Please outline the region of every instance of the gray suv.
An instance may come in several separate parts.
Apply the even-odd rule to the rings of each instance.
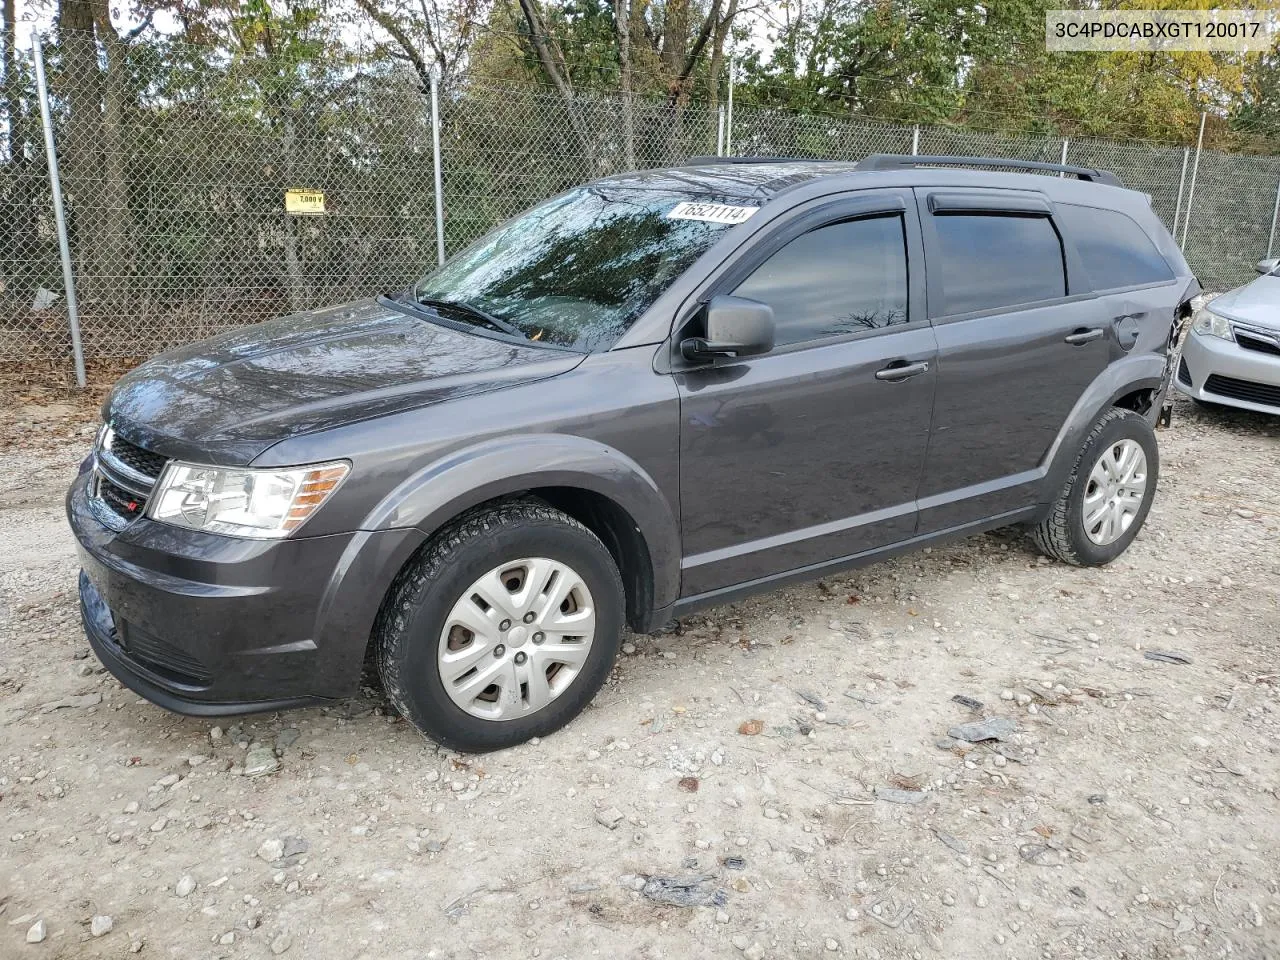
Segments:
[[[1048,555],[1073,564],[1107,564],[1133,541],[1153,501],[1159,464],[1154,431],[1169,384],[1168,355],[1199,286],[1145,197],[1094,169],[976,158],[872,156],[858,165],[794,160],[712,160],[610,177],[567,192],[502,225],[404,292],[243,328],[157,357],[123,378],[104,407],[104,425],[66,500],[80,548],[82,621],[96,655],[125,685],[166,708],[202,716],[281,709],[353,694],[368,652],[397,708],[424,732],[454,749],[496,750],[560,728],[584,708],[610,673],[625,625],[644,633],[692,610],[991,528],[1023,524]]]

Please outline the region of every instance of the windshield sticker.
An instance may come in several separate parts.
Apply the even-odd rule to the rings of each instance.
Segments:
[[[733,225],[739,224],[745,221],[760,208],[752,206],[740,206],[702,202],[680,202],[667,215],[668,219],[692,220]]]

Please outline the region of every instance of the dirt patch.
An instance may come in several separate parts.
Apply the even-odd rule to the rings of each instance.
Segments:
[[[87,427],[90,436],[99,419],[101,405],[118,378],[138,363],[137,359],[88,362],[86,369],[87,386],[83,389],[76,387],[69,360],[56,362],[0,363],[0,450],[53,451],[58,445],[83,436]]]
[[[1280,802],[1277,797],[1280,662],[1280,420],[1178,406],[1172,431],[1163,432],[1161,489],[1144,534],[1111,568],[1085,571],[1044,561],[1013,532],[984,536],[687,618],[676,631],[637,640],[594,705],[561,734],[484,758],[443,753],[390,714],[378,691],[327,708],[214,722],[175,717],[141,701],[98,670],[77,627],[74,548],[62,516],[61,495],[93,432],[92,418],[71,427],[76,442],[0,452],[0,598],[6,606],[0,644],[0,956],[119,957],[130,951],[187,958],[287,955],[311,958],[552,957],[1266,957],[1280,955]],[[970,725],[993,716],[1014,721],[996,740]],[[1179,653],[1191,662],[1144,657],[1151,650]]]

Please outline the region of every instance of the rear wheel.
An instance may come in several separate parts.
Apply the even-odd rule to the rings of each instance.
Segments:
[[[1154,432],[1144,417],[1130,410],[1113,408],[1099,418],[1086,438],[1072,472],[1049,513],[1034,530],[1033,538],[1041,551],[1058,560],[1077,565],[1102,565],[1110,562],[1126,550],[1143,525],[1154,498],[1159,468],[1158,448]]]
[[[555,731],[579,713],[605,682],[621,641],[624,601],[622,584],[611,555],[595,535],[577,521],[539,501],[520,500],[483,508],[464,516],[439,533],[397,579],[375,629],[378,667],[387,693],[397,708],[423,732],[450,748],[474,752],[498,749]]]

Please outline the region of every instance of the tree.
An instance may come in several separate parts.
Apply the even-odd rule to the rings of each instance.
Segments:
[[[69,197],[82,273],[86,278],[81,293],[86,300],[106,295],[106,286],[96,288],[88,279],[131,273],[127,224],[127,199],[121,133],[124,104],[124,62],[127,46],[141,30],[122,36],[113,24],[108,0],[61,0],[57,16],[58,42],[62,57],[61,81],[70,110],[64,148],[65,186]]]
[[[613,13],[618,45],[619,71],[620,78],[619,87],[622,98],[624,155],[624,163],[627,169],[632,169],[636,166],[634,146],[635,139],[631,48],[630,31],[632,16],[632,3],[628,0],[613,0]]]
[[[360,12],[387,36],[378,49],[411,64],[425,88],[430,82],[430,72],[433,66],[446,81],[463,73],[477,29],[483,24],[491,5],[490,0],[355,0]]]
[[[1048,135],[1101,135],[1184,141],[1194,136],[1202,110],[1225,116],[1246,98],[1260,117],[1269,101],[1263,72],[1256,71],[1259,55],[1194,51],[1150,53],[1049,53],[1044,46],[1045,12],[1062,6],[1058,0],[1001,0],[1000,4],[954,0],[782,0],[770,56],[750,55],[745,59],[746,82],[740,94],[744,102],[800,110],[849,111],[906,122],[941,123],[1002,132]],[[1177,9],[1213,7],[1210,0],[1170,0],[1162,5]],[[1149,8],[1151,0],[1121,0],[1120,8]]]
[[[776,42],[772,56],[765,62],[757,55],[745,59],[746,84],[742,94],[744,101],[786,108],[825,111],[851,110],[888,118],[916,121],[940,120],[955,112],[962,96],[962,73],[989,39],[984,29],[985,7],[976,3],[929,0],[893,0],[887,3],[870,0],[822,0],[810,7],[801,0],[787,0],[783,8],[784,20],[772,36]]]

